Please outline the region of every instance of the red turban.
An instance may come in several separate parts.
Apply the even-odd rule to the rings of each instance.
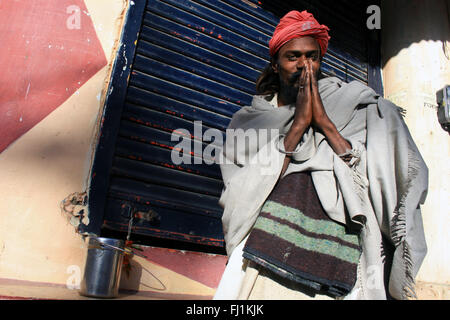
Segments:
[[[330,37],[328,34],[329,28],[324,25],[320,25],[313,15],[305,10],[301,12],[293,10],[286,14],[280,21],[274,32],[272,39],[269,42],[269,54],[273,57],[284,44],[295,38],[309,36],[314,37],[320,46],[322,58],[325,55]]]

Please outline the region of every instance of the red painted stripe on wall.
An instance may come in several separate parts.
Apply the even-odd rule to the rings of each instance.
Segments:
[[[0,54],[0,152],[33,127],[58,107],[65,101],[96,73],[108,63],[85,4],[82,0],[34,0],[32,1],[0,1],[0,42],[2,47]]]

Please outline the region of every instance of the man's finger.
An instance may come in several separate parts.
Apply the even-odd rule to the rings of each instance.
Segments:
[[[306,68],[303,68],[301,72],[301,74],[299,78],[299,89],[304,89],[305,84],[306,80]]]
[[[309,89],[307,90],[306,91],[307,95],[309,95],[311,91],[311,74],[308,69],[308,67],[305,68],[307,72],[306,71],[306,76],[305,89]]]
[[[312,67],[312,63],[310,60],[309,67],[312,79],[311,82],[311,87],[314,95],[318,94],[318,82]]]

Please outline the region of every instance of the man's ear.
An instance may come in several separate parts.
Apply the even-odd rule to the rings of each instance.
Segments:
[[[271,66],[274,73],[277,74],[279,69],[279,65],[277,61],[276,60],[272,60],[271,62]]]

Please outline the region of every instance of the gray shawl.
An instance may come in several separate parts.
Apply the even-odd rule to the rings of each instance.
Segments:
[[[349,166],[336,155],[323,135],[311,128],[306,131],[285,173],[311,171],[312,179],[322,205],[331,219],[348,226],[356,224],[362,226],[361,235],[363,253],[358,268],[357,299],[386,299],[386,284],[391,296],[397,299],[414,297],[414,279],[426,253],[426,249],[420,207],[425,201],[428,185],[428,170],[396,106],[379,96],[370,88],[356,81],[345,83],[334,77],[319,80],[319,91],[327,114],[336,126],[341,135],[351,143],[354,159]],[[224,209],[222,220],[227,252],[229,256],[236,246],[248,235],[265,201],[279,178],[285,155],[281,152],[284,136],[292,124],[295,106],[291,105],[275,108],[262,96],[254,96],[251,106],[244,107],[234,114],[227,131],[226,142],[222,152],[223,159],[221,169],[225,187],[219,202]],[[383,238],[388,240],[395,248],[392,261],[387,262],[383,246]]]

